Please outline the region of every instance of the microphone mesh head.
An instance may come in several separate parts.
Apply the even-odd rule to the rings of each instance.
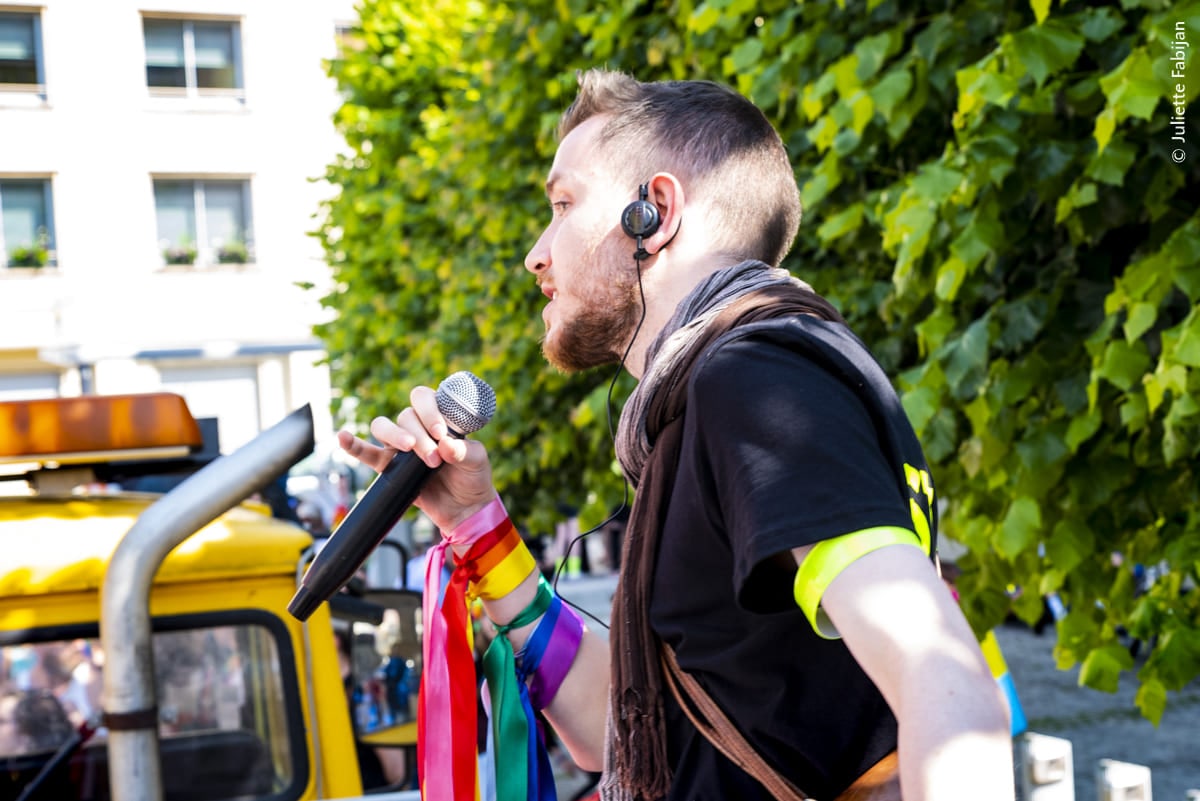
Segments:
[[[468,371],[460,371],[449,376],[442,381],[436,392],[436,400],[439,410],[446,419],[451,429],[461,436],[475,432],[484,427],[496,411],[496,401],[494,391],[487,383]]]

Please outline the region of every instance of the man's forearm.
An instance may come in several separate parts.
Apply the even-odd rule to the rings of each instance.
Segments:
[[[949,698],[956,706],[955,714],[948,715],[942,702],[924,704],[922,709],[909,711],[901,720],[898,750],[904,798],[916,801],[956,801],[963,798],[982,799],[989,801],[1013,801],[1012,745],[1008,722],[1002,710],[1003,701],[993,680],[950,693]]]

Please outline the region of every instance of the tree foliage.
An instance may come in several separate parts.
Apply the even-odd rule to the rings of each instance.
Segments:
[[[805,200],[805,221],[787,266],[835,302],[892,375],[930,458],[944,505],[943,530],[968,550],[960,560],[964,606],[979,632],[1013,612],[1030,622],[1042,614],[1041,594],[1058,592],[1071,610],[1059,626],[1058,659],[1063,668],[1080,663],[1080,682],[1108,690],[1134,662],[1117,637],[1121,630],[1155,645],[1140,669],[1139,707],[1157,721],[1171,692],[1200,674],[1200,592],[1191,589],[1200,573],[1200,217],[1196,202],[1200,133],[1191,107],[1200,85],[1191,52],[1200,42],[1200,0],[1127,0],[1100,8],[1081,2],[971,0],[965,3],[756,0],[594,3],[572,0],[496,3],[363,1],[356,45],[330,66],[347,99],[335,119],[349,146],[326,176],[341,188],[319,230],[338,284],[324,302],[339,314],[319,331],[330,351],[336,383],[359,421],[402,408],[413,383],[431,384],[455,369],[472,369],[496,387],[501,411],[479,437],[487,443],[509,511],[536,531],[549,528],[558,502],[587,503],[585,524],[622,498],[606,421],[611,370],[564,376],[545,366],[539,351],[541,297],[521,261],[548,218],[540,187],[554,151],[556,120],[573,96],[575,71],[598,65],[630,72],[643,79],[706,78],[733,85],[765,109],[789,148]],[[1148,590],[1132,580],[1135,563],[1164,569]],[[1187,104],[1181,131],[1172,100]],[[617,384],[615,406],[629,389],[627,377]]]

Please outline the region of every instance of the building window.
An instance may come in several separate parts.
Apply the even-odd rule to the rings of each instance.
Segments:
[[[156,18],[143,18],[146,54],[147,83],[152,94],[186,96],[207,95],[242,96],[240,29],[238,22]]]
[[[249,182],[244,180],[196,180],[171,178],[154,180],[154,189],[158,236],[164,260],[168,264],[245,264],[253,261]]]
[[[3,264],[8,267],[37,267],[52,266],[56,263],[52,216],[51,186],[49,179],[20,179],[0,178],[0,251],[3,255]]]
[[[360,53],[366,49],[366,43],[360,23],[340,22],[335,24],[335,38],[337,58],[343,59],[354,53]]]
[[[0,10],[0,90],[44,93],[41,46],[40,16],[36,13],[23,13]]]

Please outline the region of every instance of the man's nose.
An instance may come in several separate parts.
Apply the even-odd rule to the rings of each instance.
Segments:
[[[545,271],[550,265],[550,229],[548,226],[542,233],[526,256],[524,262],[526,269],[537,275]]]

